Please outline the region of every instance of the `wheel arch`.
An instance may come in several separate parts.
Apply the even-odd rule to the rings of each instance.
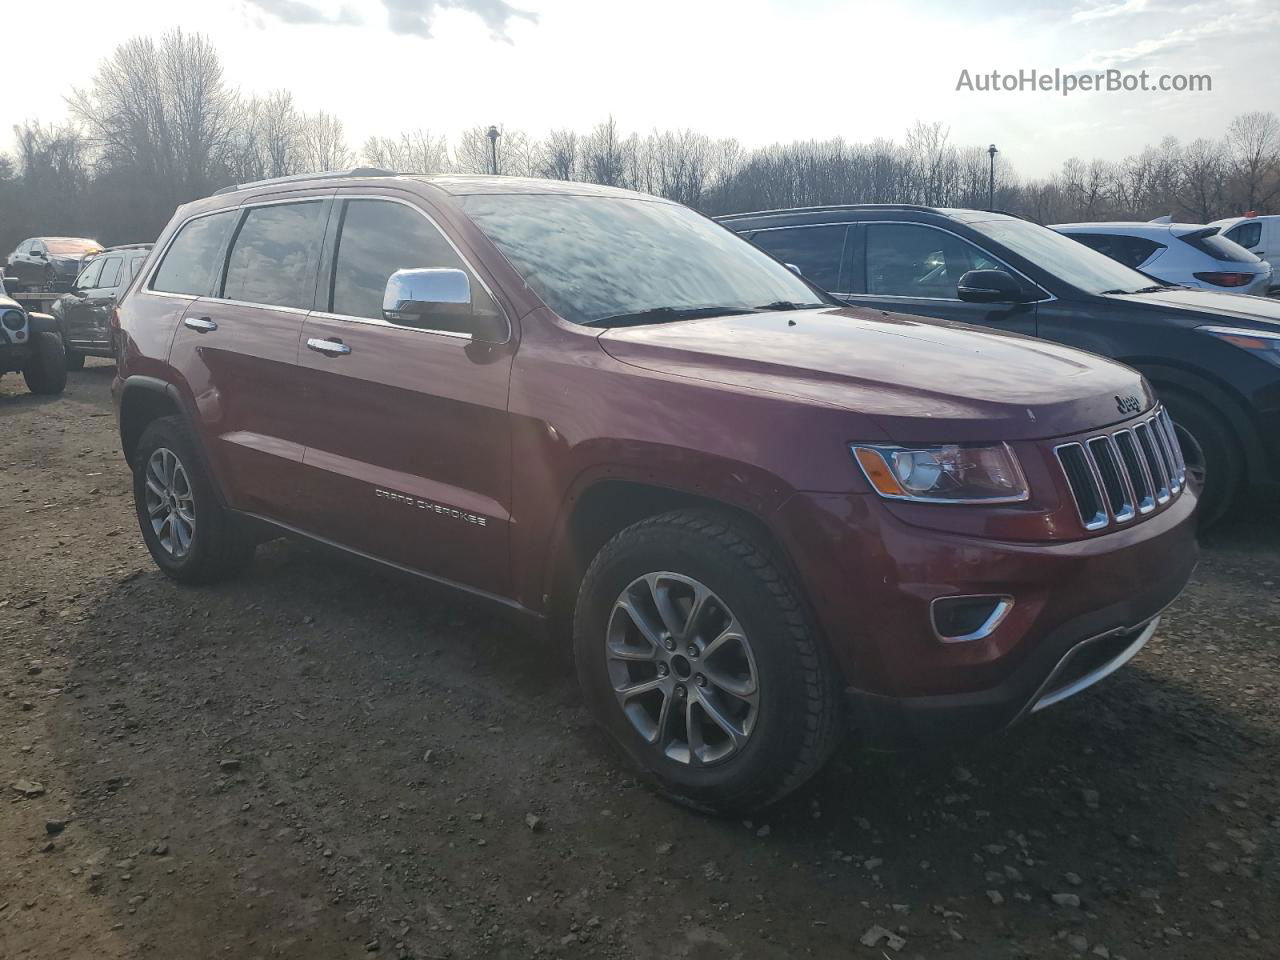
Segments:
[[[603,476],[585,483],[568,498],[562,510],[545,569],[544,604],[548,619],[556,628],[569,622],[582,578],[594,557],[610,539],[625,528],[646,518],[681,509],[699,509],[721,514],[741,525],[756,535],[775,561],[788,573],[796,591],[807,607],[808,601],[804,584],[782,541],[765,519],[770,511],[759,511],[726,498],[646,479],[617,476]],[[809,616],[816,630],[817,617]]]
[[[1261,439],[1243,400],[1226,385],[1195,371],[1163,362],[1138,358],[1120,358],[1120,362],[1130,365],[1143,374],[1160,395],[1161,391],[1174,390],[1197,400],[1224,420],[1231,431],[1231,437],[1244,459],[1246,476],[1253,479],[1265,470],[1266,455]]]
[[[27,311],[29,328],[32,333],[51,332],[62,336],[62,327],[58,318],[48,313]]]
[[[217,473],[213,468],[211,459],[198,430],[194,428],[193,419],[178,387],[167,381],[154,377],[135,374],[125,379],[120,389],[118,418],[122,449],[127,462],[132,466],[137,445],[148,425],[161,417],[174,416],[185,424],[203,468],[210,480],[215,496],[224,508],[229,505]]]

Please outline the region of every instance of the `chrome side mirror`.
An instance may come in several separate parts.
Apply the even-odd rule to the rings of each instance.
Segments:
[[[382,310],[385,319],[392,322],[422,323],[430,318],[447,318],[454,321],[472,316],[472,301],[469,277],[465,271],[457,269],[400,269],[389,276],[385,289]]]

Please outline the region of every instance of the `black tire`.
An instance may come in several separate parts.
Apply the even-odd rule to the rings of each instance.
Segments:
[[[816,635],[797,591],[763,542],[740,522],[712,511],[682,510],[646,519],[620,532],[600,550],[583,578],[574,619],[575,659],[585,701],[596,720],[621,746],[649,784],[673,801],[706,812],[724,815],[739,814],[769,806],[801,786],[823,766],[840,739],[840,695],[836,669],[825,646]],[[758,680],[759,706],[746,744],[719,762],[703,765],[673,759],[643,737],[616,698],[605,649],[610,616],[619,597],[637,579],[659,570],[685,576],[704,584],[731,609],[749,638]]]
[[[86,355],[67,346],[64,341],[65,366],[68,371],[79,371],[84,369],[86,359]]]
[[[144,540],[158,567],[175,581],[191,584],[210,583],[229,578],[243,570],[252,561],[256,544],[240,520],[220,503],[208,474],[185,425],[176,417],[156,419],[144,430],[132,459],[135,508]],[[150,520],[147,502],[147,470],[153,454],[162,449],[172,452],[184,471],[193,507],[194,525],[187,550],[179,556],[165,546]]]
[[[1237,438],[1225,419],[1197,399],[1177,391],[1163,391],[1161,397],[1174,423],[1189,474],[1203,472],[1204,479],[1200,494],[1199,529],[1207,529],[1223,517],[1238,493],[1243,479],[1243,459]]]
[[[32,335],[32,346],[33,354],[23,370],[24,379],[30,391],[36,394],[50,395],[62,393],[67,383],[66,364],[62,341],[58,334],[51,332],[37,332]]]

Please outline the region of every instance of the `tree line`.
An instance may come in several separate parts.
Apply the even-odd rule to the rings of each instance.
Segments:
[[[123,43],[101,62],[88,85],[68,92],[69,120],[58,126],[29,121],[14,128],[13,152],[0,155],[0,256],[33,235],[85,235],[107,244],[153,240],[177,205],[236,182],[362,165],[416,173],[486,173],[493,163],[487,125],[479,125],[452,137],[425,129],[393,132],[352,146],[338,115],[301,109],[287,90],[245,95],[229,84],[217,51],[206,37],[177,30],[157,38],[138,36]],[[661,195],[711,214],[833,203],[892,202],[987,208],[991,159],[985,146],[955,144],[943,122],[917,122],[902,138],[854,142],[839,137],[747,148],[734,139],[716,139],[691,130],[624,131],[611,116],[587,131],[553,129],[540,138],[518,129],[500,128],[496,146],[498,173],[593,182]],[[1232,118],[1220,139],[1198,138],[1186,144],[1171,136],[1119,161],[1070,157],[1048,178],[1022,178],[1001,154],[995,158],[994,207],[1045,223],[1158,217],[1200,222],[1253,210],[1263,213],[1280,211],[1280,122],[1274,113],[1253,112]]]

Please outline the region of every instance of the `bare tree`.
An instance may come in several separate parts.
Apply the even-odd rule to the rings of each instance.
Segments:
[[[578,136],[574,131],[566,129],[555,129],[550,132],[543,143],[541,160],[538,170],[538,175],[549,178],[570,181],[576,179],[578,172],[578,163],[579,145]]]
[[[630,159],[627,154],[627,145],[618,128],[616,121],[611,115],[607,120],[597,125],[585,139],[582,145],[582,178],[594,183],[611,186],[623,186]]]
[[[362,152],[364,161],[373,166],[400,172],[422,173],[426,174],[450,171],[453,167],[446,138],[420,129],[402,134],[399,138],[385,137],[371,137],[365,142]]]
[[[303,114],[299,123],[299,140],[300,172],[314,172],[343,169],[352,166],[353,155],[346,142],[343,125],[339,118],[324,111],[318,111],[313,114]]]
[[[1227,184],[1227,163],[1222,145],[1201,137],[1189,144],[1183,152],[1180,165],[1179,196],[1180,207],[1189,213],[1189,220],[1204,223],[1216,218],[1225,206],[1224,200]]]
[[[1280,121],[1273,112],[1251,112],[1235,117],[1227,128],[1226,141],[1238,198],[1245,209],[1255,209],[1271,201],[1280,191]]]

